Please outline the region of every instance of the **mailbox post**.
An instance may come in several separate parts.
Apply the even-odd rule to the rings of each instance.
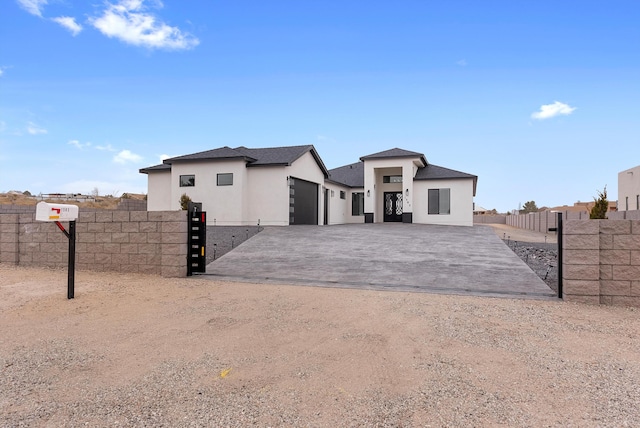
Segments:
[[[75,265],[75,252],[76,230],[76,221],[78,217],[79,210],[78,206],[65,204],[54,204],[43,202],[39,202],[36,207],[36,221],[54,222],[69,240],[68,253],[68,280],[67,295],[68,299],[74,299]],[[69,221],[69,231],[67,231],[59,221]]]

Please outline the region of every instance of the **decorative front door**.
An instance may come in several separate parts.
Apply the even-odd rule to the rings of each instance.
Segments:
[[[402,222],[403,204],[403,197],[401,192],[384,192],[384,222]]]

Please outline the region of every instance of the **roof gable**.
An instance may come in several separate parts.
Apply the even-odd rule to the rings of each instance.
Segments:
[[[416,152],[406,150],[398,148],[394,148],[388,150],[364,156],[359,159],[363,161],[378,159],[401,158],[419,158],[425,166],[427,162],[424,154]]]

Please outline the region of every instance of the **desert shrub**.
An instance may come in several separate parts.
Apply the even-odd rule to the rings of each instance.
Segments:
[[[179,202],[182,210],[188,210],[188,203],[192,201],[190,197],[185,193],[183,193],[180,198]]]

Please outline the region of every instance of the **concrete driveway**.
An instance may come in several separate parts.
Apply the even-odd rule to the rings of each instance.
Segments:
[[[488,226],[465,227],[389,223],[325,226],[269,227],[233,250],[207,266],[207,275],[213,279],[261,283],[270,283],[402,291],[545,299],[556,299],[555,294],[527,265],[516,256]]]

